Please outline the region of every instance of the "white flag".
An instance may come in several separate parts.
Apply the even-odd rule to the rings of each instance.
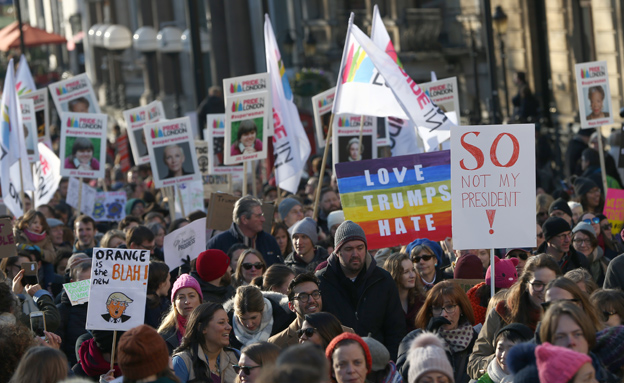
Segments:
[[[60,170],[60,160],[52,150],[48,148],[44,143],[38,143],[39,153],[39,160],[35,165],[35,208],[49,202],[58,188],[61,179]]]
[[[22,96],[29,93],[36,91],[37,89],[26,59],[22,53],[16,75],[16,81],[15,85],[18,96]]]
[[[297,108],[293,101],[293,95],[287,78],[285,74],[285,69],[276,41],[269,16],[265,15],[264,33],[267,68],[271,81],[271,89],[273,112],[273,142],[275,162],[275,171],[276,181],[280,188],[293,193],[297,192],[303,169],[311,151],[310,143],[299,117]]]

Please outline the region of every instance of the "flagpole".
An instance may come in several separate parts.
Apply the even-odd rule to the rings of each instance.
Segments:
[[[78,202],[78,215],[82,214],[81,213],[82,194],[83,186],[83,179],[81,176],[79,179]]]
[[[333,128],[332,130],[334,117],[333,111],[330,117],[329,127],[326,139],[325,148],[320,171],[319,175],[319,179],[315,196],[314,204],[313,217],[314,220],[317,220],[318,216],[318,209],[320,197],[320,193],[322,188],[325,172],[327,159],[329,150],[329,146],[332,134]]]
[[[23,208],[22,206],[23,214],[27,213],[26,212],[25,207],[25,199],[24,186],[23,177],[22,164],[22,160],[20,157],[19,162],[20,183],[21,187],[20,188],[20,197],[22,204]]]
[[[253,196],[257,198],[258,195],[257,190],[257,184],[256,180],[257,174],[257,169],[258,161],[253,161],[252,164],[252,170],[253,174],[252,181],[252,190]]]
[[[168,200],[169,211],[172,223],[175,219],[175,207],[174,202],[175,204],[174,198],[174,194],[171,188],[172,187],[164,187],[163,191]]]
[[[606,196],[608,186],[607,184],[607,180],[604,155],[604,151],[602,139],[602,126],[597,127],[598,139],[598,148],[599,156],[601,171],[601,175],[604,191],[604,195]]]

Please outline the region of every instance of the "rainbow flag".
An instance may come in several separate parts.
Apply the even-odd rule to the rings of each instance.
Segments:
[[[418,238],[427,238],[434,241],[441,241],[451,236],[451,186],[450,151],[435,152],[352,162],[337,163],[335,167],[342,206],[346,219],[356,222],[364,229],[370,250],[407,244]]]

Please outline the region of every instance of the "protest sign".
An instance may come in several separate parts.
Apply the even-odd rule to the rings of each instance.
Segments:
[[[176,216],[180,218],[188,216],[190,213],[198,211],[204,211],[204,190],[202,180],[198,181],[194,181],[182,183],[175,186],[176,188],[175,208]],[[180,198],[184,204],[180,206]],[[184,210],[181,209],[183,205]]]
[[[81,281],[63,284],[63,288],[67,294],[72,306],[83,304],[89,301],[89,292],[91,284],[91,279],[86,279]]]
[[[107,114],[65,113],[61,113],[61,133],[60,156],[63,159],[61,165],[61,175],[85,178],[105,178],[105,162],[106,158],[105,154],[106,148]]]
[[[134,159],[137,165],[145,164],[150,162],[147,145],[147,139],[146,134],[143,128],[146,124],[160,122],[166,120],[163,106],[161,101],[157,100],[147,105],[127,110],[122,113],[126,122],[126,127]]]
[[[206,227],[210,229],[224,231],[229,229],[232,223],[232,215],[235,202],[240,198],[233,195],[224,193],[212,193],[210,197],[210,202],[208,207],[207,216]]]
[[[131,168],[130,158],[128,151],[128,134],[123,134],[118,137],[115,143],[116,154],[119,156],[119,160],[120,170],[124,173],[128,172]]]
[[[619,235],[623,228],[624,224],[624,190],[607,188],[607,190],[603,213],[608,219],[612,226],[611,231],[613,235]]]
[[[267,91],[254,93],[246,96],[232,96],[226,100],[226,117],[224,147],[224,163],[228,165],[237,164],[241,162],[249,162],[255,160],[267,158],[267,146],[268,126],[271,125],[271,110],[270,93]]]
[[[97,222],[107,221],[110,222],[118,222],[125,218],[125,207],[127,200],[127,194],[123,191],[113,191],[111,192],[97,192],[95,196],[92,218]]]
[[[94,210],[97,191],[87,184],[83,183],[82,188],[82,195],[80,195],[80,183],[81,181],[73,177],[69,178],[66,202],[68,205],[89,216],[92,216]]]
[[[201,180],[201,176],[197,168],[197,162],[193,136],[189,117],[175,119],[156,123],[151,123],[147,124],[143,127],[147,141],[151,167],[153,174],[155,186],[160,188],[186,182]]]
[[[385,123],[388,130],[388,134],[390,141],[390,145],[392,156],[396,156],[421,153],[425,152],[424,143],[418,134],[414,125],[409,119],[402,119],[394,117],[386,117]]]
[[[535,224],[535,129],[534,124],[517,124],[515,125],[467,126],[451,128],[451,172],[453,247],[458,250],[465,249],[536,247]]]
[[[39,157],[38,146],[38,137],[34,107],[34,103],[32,99],[19,99],[22,116],[22,121],[24,133],[26,149],[29,163],[33,163],[37,161]]]
[[[270,94],[270,86],[269,73],[259,73],[255,74],[223,79],[223,84],[225,104],[227,105],[232,98],[236,96],[246,96],[259,93],[262,94]],[[272,124],[267,124],[265,131],[267,137],[273,134],[273,129]],[[268,109],[271,110],[272,107],[270,98],[266,100]]]
[[[345,218],[358,223],[366,233],[369,248],[376,249],[407,244],[418,238],[427,238],[437,242],[451,236],[450,155],[448,151],[436,152],[354,162],[336,163],[337,180]]]
[[[206,250],[206,218],[202,218],[192,222],[185,226],[170,233],[164,237],[163,247],[163,251],[165,255],[165,261],[168,266],[172,270],[182,265],[184,260],[190,261],[198,257],[200,253]]]
[[[38,143],[39,155],[39,161],[35,163],[34,186],[35,184],[35,207],[37,207],[48,203],[52,198],[61,180],[60,169],[61,162],[54,152],[43,143]]]
[[[370,116],[364,116],[364,121],[362,137],[362,148],[360,156],[360,146],[359,142],[360,132],[360,123],[362,116],[360,116],[345,114],[347,115],[339,115],[334,117],[334,122],[332,140],[332,154],[334,163],[355,161],[372,159],[377,158],[377,147],[376,143],[377,125],[377,118]]]
[[[444,113],[455,112],[458,120],[460,114],[459,95],[456,76],[444,79],[420,84],[421,88],[434,104],[438,106]]]
[[[0,258],[5,258],[15,256],[17,255],[17,251],[16,244],[13,232],[13,226],[10,218],[0,218]]]
[[[49,85],[48,87],[54,103],[59,115],[63,112],[86,113],[101,113],[100,106],[93,90],[91,82],[85,72],[81,74]]]
[[[126,331],[144,323],[144,319],[150,256],[150,250],[94,248],[91,275],[91,284],[89,292],[89,302],[85,329],[92,330],[111,330]]]
[[[318,94],[312,98],[313,111],[316,130],[316,135],[318,143],[318,147],[323,148],[326,142],[332,108],[335,95],[336,87],[333,88]]]
[[[204,130],[204,135],[208,144],[209,174],[219,176],[230,174],[236,174],[242,178],[243,166],[241,165],[224,165],[224,149],[225,127],[225,114],[207,114],[207,129]]]
[[[210,174],[210,159],[215,158],[208,155],[209,151],[209,143],[206,141],[195,140],[195,146],[199,170],[201,173],[203,188],[203,194],[205,199],[209,199],[212,192],[230,192],[231,183],[228,174],[216,175]]]
[[[608,72],[606,61],[597,61],[595,62],[583,63],[575,65],[575,74],[577,86],[577,93],[578,97],[581,128],[594,128],[604,125],[613,124],[613,110],[609,85]]]
[[[48,102],[48,89],[44,88],[33,92],[27,93],[21,96],[20,99],[32,99],[34,104],[34,108],[37,130],[38,142],[44,142],[47,146],[51,148],[51,140],[49,131],[50,121]]]

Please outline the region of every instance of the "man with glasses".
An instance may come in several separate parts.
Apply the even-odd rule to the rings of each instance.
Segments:
[[[273,236],[263,230],[263,226],[265,219],[262,209],[262,202],[256,198],[251,196],[245,196],[238,200],[235,204],[233,212],[233,222],[228,230],[217,235],[209,240],[207,244],[207,249],[219,249],[227,254],[231,246],[238,243],[257,250],[262,254],[268,267],[275,263],[283,263],[282,256],[278,243]]]
[[[577,268],[582,267],[589,271],[589,263],[587,259],[584,255],[578,253],[571,245],[572,242],[570,225],[562,218],[556,217],[549,217],[542,226],[545,242],[538,248],[537,253],[545,253],[551,255],[558,263],[561,269],[564,274],[569,271]]]
[[[130,229],[126,235],[126,242],[128,249],[145,250],[149,250],[151,256],[153,256],[155,247],[155,236],[152,231],[145,226],[137,226]]]

